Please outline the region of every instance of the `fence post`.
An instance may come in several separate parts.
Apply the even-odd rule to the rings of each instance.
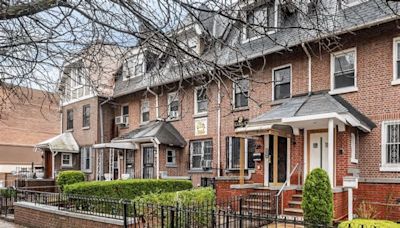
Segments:
[[[126,228],[128,227],[127,218],[128,211],[127,210],[127,202],[123,201],[123,213],[124,227]]]
[[[61,198],[61,193],[58,193],[58,203],[57,201],[58,205],[58,210],[60,210]]]
[[[240,214],[239,227],[242,228],[243,228],[243,198],[241,197],[239,201],[239,216]]]
[[[175,222],[174,224],[175,220],[175,212],[173,207],[171,207],[170,210],[170,220],[169,225],[170,223],[169,227],[172,228],[176,227],[174,226]]]
[[[164,206],[161,206],[161,228],[164,228]]]

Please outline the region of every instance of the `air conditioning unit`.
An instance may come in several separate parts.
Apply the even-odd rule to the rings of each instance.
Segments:
[[[115,119],[115,124],[118,125],[127,125],[128,123],[128,116],[117,116]]]
[[[212,160],[202,160],[202,165],[203,169],[208,170],[206,169],[211,169],[212,167]]]

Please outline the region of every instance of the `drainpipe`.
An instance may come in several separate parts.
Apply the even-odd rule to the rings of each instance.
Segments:
[[[103,143],[104,143],[104,131],[103,114],[103,106],[111,100],[111,97],[108,97],[106,100],[101,103],[100,104],[100,108],[99,106],[100,111],[99,115],[100,121],[100,142]],[[97,180],[100,180],[100,169],[102,169],[101,167],[97,167],[98,165],[97,163],[96,165],[98,172],[96,175],[97,175]],[[100,155],[103,156],[104,154],[104,150],[102,147],[100,150]],[[98,159],[100,159],[99,155],[98,154]]]
[[[221,106],[221,94],[220,90],[221,88],[220,81],[218,81],[218,87],[217,102],[218,106],[217,113],[217,151],[217,174],[218,178],[221,174],[220,172],[221,168],[221,163],[220,165],[221,159]]]
[[[157,140],[153,139],[151,140],[156,148],[156,158],[157,156],[156,163],[157,161],[156,168],[156,179],[159,179],[160,173],[160,157],[159,144],[155,141]]]
[[[156,99],[156,118],[158,121],[159,117],[159,98],[158,94],[151,90],[150,87],[147,87],[147,91],[154,95]]]
[[[311,81],[312,73],[312,69],[311,71],[312,63],[311,56],[306,46],[305,47],[305,43],[302,43],[301,45],[304,51],[308,58],[308,95],[311,95],[312,91],[312,79]]]

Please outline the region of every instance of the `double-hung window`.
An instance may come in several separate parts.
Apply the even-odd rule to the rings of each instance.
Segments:
[[[195,97],[194,95],[195,101],[195,114],[206,114],[208,110],[208,101],[207,92],[206,88],[202,87],[199,87],[195,89]]]
[[[264,35],[273,33],[276,29],[276,12],[277,8],[273,0],[269,3],[263,2],[261,5],[255,6],[246,11],[245,17],[246,25],[244,28],[244,34],[243,41],[253,40],[258,38]]]
[[[178,92],[168,93],[168,119],[174,119],[179,118],[179,99]]]
[[[89,128],[90,126],[90,105],[84,105],[82,109],[82,127],[85,128]]]
[[[381,171],[400,171],[400,121],[384,121],[382,124],[382,158]]]
[[[243,79],[236,80],[234,83],[234,98],[233,96],[234,102],[233,101],[234,108],[241,108],[246,107],[248,106],[249,90],[249,79],[247,78],[241,78]]]
[[[280,99],[289,98],[291,95],[291,67],[290,65],[288,66],[281,67],[273,69],[273,99],[276,100]]]
[[[398,37],[393,40],[393,78],[392,85],[396,85],[400,84],[400,37]]]
[[[351,49],[331,54],[331,92],[335,93],[350,92],[357,90],[356,78],[357,72],[356,66],[357,68],[356,59],[356,48]]]
[[[201,169],[211,169],[212,167],[212,141],[210,140],[198,140],[194,141],[190,141],[190,167],[192,170]]]
[[[70,153],[62,153],[61,156],[61,166],[64,167],[72,167],[72,154]]]
[[[84,172],[91,172],[92,170],[92,165],[91,158],[92,160],[91,153],[91,147],[81,147],[80,151],[81,153],[81,170]]]
[[[126,105],[122,105],[121,108],[121,115],[125,124],[127,125],[129,122],[129,106],[127,103]]]
[[[357,130],[356,132],[352,133],[351,134],[351,162],[354,163],[358,163],[359,149],[359,134]]]
[[[167,157],[166,160],[166,165],[169,166],[176,166],[176,151],[172,149],[167,149],[166,152]]]
[[[150,117],[149,101],[146,99],[144,100],[142,100],[141,105],[141,122],[144,123],[149,121]]]
[[[255,164],[253,158],[253,156],[255,152],[255,140],[250,138],[228,137],[226,138],[227,158],[227,168],[230,170],[238,170],[240,167],[240,147],[241,139],[243,139],[244,146],[245,150],[245,169],[253,169],[255,168]]]
[[[74,110],[71,109],[67,110],[67,130],[73,130],[73,111]]]

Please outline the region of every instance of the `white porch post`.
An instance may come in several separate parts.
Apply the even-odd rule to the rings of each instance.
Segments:
[[[333,119],[329,119],[328,126],[328,173],[331,184],[331,187],[334,187],[334,146],[334,121]]]
[[[264,135],[264,186],[268,187],[269,185],[269,151],[269,135]]]
[[[58,152],[53,153],[51,150],[52,154],[52,179],[56,178],[55,177],[55,156],[56,156]],[[62,163],[62,158],[61,161]]]

